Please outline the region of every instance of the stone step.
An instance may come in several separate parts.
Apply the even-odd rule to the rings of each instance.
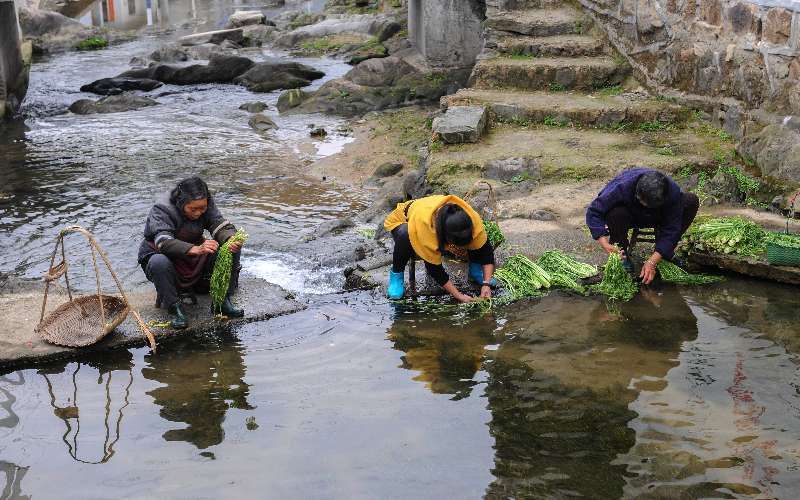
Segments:
[[[486,20],[486,26],[491,29],[526,35],[539,36],[551,36],[569,34],[581,34],[586,28],[584,18],[582,14],[571,8],[560,8],[556,9],[539,9],[504,12],[500,12]]]
[[[583,57],[602,55],[605,43],[601,40],[592,36],[571,34],[543,37],[537,37],[522,35],[498,37],[490,43],[487,39],[487,46],[496,49],[500,54],[523,55],[528,55],[540,57]]]
[[[455,94],[443,97],[441,102],[443,107],[458,106],[484,106],[490,110],[495,117],[507,122],[522,121],[537,123],[553,120],[557,123],[599,127],[608,126],[615,126],[625,123],[637,124],[656,121],[673,124],[683,123],[690,118],[690,110],[678,105],[653,99],[643,94],[633,92],[616,96],[603,95],[602,93],[586,94],[574,92],[530,92],[466,89],[462,89]]]
[[[507,88],[533,91],[538,90],[552,90],[557,86],[559,90],[589,90],[621,83],[630,72],[628,65],[621,65],[607,55],[601,57],[578,57],[570,58],[556,57],[528,58],[517,59],[500,57],[479,61],[473,70],[470,81],[472,87],[487,89]]]
[[[486,0],[486,6],[487,18],[498,12],[518,10],[543,9],[548,9],[562,7],[569,4],[563,0]]]

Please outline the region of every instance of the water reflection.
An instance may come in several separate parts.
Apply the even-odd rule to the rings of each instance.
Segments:
[[[222,425],[229,408],[249,410],[255,408],[248,402],[249,386],[244,380],[246,369],[244,361],[244,348],[232,332],[213,337],[184,342],[167,350],[146,356],[148,366],[142,370],[142,375],[147,379],[159,382],[165,385],[148,392],[155,404],[161,407],[159,415],[167,421],[186,423],[184,428],[168,430],[162,437],[167,441],[184,441],[203,449],[222,443],[225,435]]]
[[[668,301],[655,293],[609,310],[606,303],[579,298],[546,299],[523,311],[511,311],[505,329],[509,337],[486,365],[488,376],[487,393],[492,419],[488,426],[496,441],[495,480],[486,490],[489,498],[567,497],[616,498],[621,496],[625,484],[626,466],[613,463],[618,454],[624,453],[635,444],[635,433],[627,424],[637,415],[628,408],[643,385],[658,380],[675,364],[672,360],[684,340],[697,338],[697,322],[685,301],[678,296],[670,296]]]
[[[401,367],[420,373],[413,379],[422,382],[435,394],[453,394],[453,401],[468,397],[477,383],[475,376],[480,369],[484,358],[485,346],[495,342],[493,332],[497,325],[493,317],[488,316],[468,322],[454,331],[453,324],[448,318],[441,318],[431,321],[428,314],[401,309],[397,311],[394,322],[387,332],[387,336],[393,343],[394,348],[403,352]]]
[[[64,423],[65,430],[61,438],[67,449],[69,455],[76,461],[89,464],[99,464],[108,462],[115,454],[114,446],[120,440],[124,411],[128,407],[133,383],[133,364],[132,355],[126,349],[107,354],[100,360],[64,365],[55,365],[38,371],[45,381],[54,415]],[[98,370],[96,382],[102,393],[100,398],[95,397],[97,390],[87,385],[87,379],[79,375],[83,366]],[[90,401],[83,411],[84,421],[89,420],[89,426],[84,424],[82,433],[80,402],[85,397]],[[52,375],[67,375],[59,377],[61,384],[53,384]],[[102,411],[98,411],[97,404],[104,402]],[[125,372],[121,378],[120,383],[115,383],[121,374],[115,372]],[[64,377],[69,380],[70,384],[63,384]],[[102,424],[96,421],[102,414]],[[103,437],[102,442],[97,439],[101,433]],[[97,427],[103,427],[98,435]],[[98,444],[100,448],[99,453],[95,448]],[[81,446],[86,441],[87,447]]]
[[[27,500],[32,497],[22,494],[22,490],[21,483],[26,474],[29,470],[29,467],[21,467],[13,463],[0,460],[0,471],[5,477],[2,490],[0,490],[0,500]]]

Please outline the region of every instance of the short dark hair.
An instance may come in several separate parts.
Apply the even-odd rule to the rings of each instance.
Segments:
[[[651,171],[640,176],[636,184],[636,196],[638,200],[648,208],[659,208],[665,203],[667,195],[668,185],[667,179],[665,175],[659,172]]]
[[[436,219],[436,230],[439,247],[440,252],[444,251],[446,245],[449,243],[459,246],[464,246],[472,242],[473,228],[472,220],[462,207],[452,203],[448,203],[441,207],[438,212]]]
[[[170,201],[179,208],[182,209],[188,203],[195,200],[204,199],[210,199],[211,197],[209,189],[206,183],[198,176],[192,176],[179,182],[170,194]]]

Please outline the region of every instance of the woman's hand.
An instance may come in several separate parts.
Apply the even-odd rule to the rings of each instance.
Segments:
[[[658,262],[659,263],[662,259],[661,255],[657,252],[654,252],[652,256],[643,264],[640,274],[640,277],[644,285],[649,285],[654,279],[656,275]]]
[[[604,236],[597,239],[598,242],[603,249],[605,251],[609,254],[615,253],[619,254],[621,258],[626,258],[624,250],[621,249],[615,245],[610,244],[609,238],[608,236]]]
[[[193,246],[187,253],[187,255],[192,256],[197,256],[207,254],[213,254],[219,249],[219,244],[214,240],[205,240],[202,244],[197,246]]]
[[[456,300],[462,303],[467,303],[472,302],[476,300],[476,298],[469,295],[458,292],[460,293],[456,297],[455,295]]]
[[[490,286],[486,284],[485,284],[481,286],[480,298],[483,299],[488,299],[492,297],[492,291]]]
[[[242,247],[242,242],[232,242],[228,247],[231,252],[235,254],[235,253],[239,253]]]

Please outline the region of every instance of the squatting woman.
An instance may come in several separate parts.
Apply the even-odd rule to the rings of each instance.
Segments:
[[[469,262],[469,278],[481,285],[480,298],[489,298],[495,282],[492,276],[495,268],[494,250],[488,240],[481,217],[468,203],[454,195],[436,195],[398,204],[395,210],[389,214],[384,223],[385,229],[391,232],[394,242],[393,263],[389,278],[388,297],[399,300],[405,294],[404,271],[409,258],[423,259],[428,274],[455,299],[461,302],[471,302],[474,298],[461,292],[451,281],[442,264],[442,256],[445,251],[466,250]]]
[[[157,292],[157,306],[167,308],[172,317],[171,326],[176,329],[185,329],[188,325],[179,297],[179,290],[190,290],[194,292],[207,293],[217,251],[220,245],[236,233],[236,228],[222,216],[217,208],[206,183],[200,177],[191,177],[180,181],[172,191],[162,196],[151,209],[145,224],[144,237],[138,252],[138,262],[142,267],[148,280],[154,284]],[[239,256],[241,245],[233,243],[230,248],[234,256],[229,295],[234,291],[238,284],[238,277],[240,269]],[[228,296],[222,305],[222,313],[229,317],[243,317],[243,311],[234,307]],[[204,230],[210,234],[211,239],[205,239]]]

